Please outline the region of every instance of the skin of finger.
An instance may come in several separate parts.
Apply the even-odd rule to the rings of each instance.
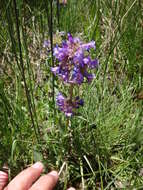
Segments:
[[[35,182],[35,184],[28,190],[52,190],[55,186],[58,180],[58,175],[56,176],[54,176],[49,173],[49,174],[43,176],[39,178],[39,180]]]
[[[4,190],[3,189],[6,185],[8,180],[6,180],[1,182],[0,183],[0,190]]]
[[[0,190],[4,190],[3,189],[5,185],[6,184],[1,185],[0,183]]]
[[[2,171],[0,171],[0,190],[3,190],[4,186],[7,184],[8,180],[8,174]]]
[[[3,187],[5,186],[1,186],[0,184],[0,190],[3,190]]]
[[[11,190],[26,190],[30,188],[33,183],[40,175],[43,170],[43,169],[42,165],[41,167],[37,168],[30,167],[24,170],[13,179],[8,185],[6,189]]]

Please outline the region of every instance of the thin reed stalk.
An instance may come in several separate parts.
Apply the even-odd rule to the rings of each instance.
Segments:
[[[40,130],[39,128],[37,115],[36,110],[35,104],[33,91],[32,82],[33,77],[31,77],[33,74],[31,70],[32,70],[30,67],[30,63],[29,54],[27,46],[27,39],[23,29],[23,26],[22,29],[23,42],[26,56],[26,60],[28,73],[29,81],[28,79],[30,89],[31,97],[31,101],[32,101],[31,105],[32,111],[34,115],[36,125],[37,131],[38,129],[38,134],[40,134]]]
[[[16,0],[13,0],[14,9],[16,22],[16,30],[18,42],[19,53],[20,61],[21,74],[24,82],[24,84],[26,95],[27,100],[28,104],[28,107],[31,119],[32,125],[34,129],[35,135],[37,139],[38,143],[39,141],[39,137],[38,137],[36,128],[33,115],[32,110],[32,106],[31,99],[28,88],[26,81],[26,79],[24,69],[24,65],[22,52],[21,41],[20,37],[19,22],[19,17],[18,13]]]
[[[58,28],[60,31],[60,27],[59,29],[60,25],[60,7],[59,0],[57,0],[57,16]]]
[[[54,63],[53,52],[53,0],[50,0],[50,21],[49,25],[50,29],[49,27],[50,37],[51,51],[51,66],[54,67]],[[55,97],[54,99],[55,95],[55,91],[54,87],[55,83],[54,85],[55,81],[55,78],[53,73],[52,76],[52,96],[53,104],[54,114],[55,112]]]

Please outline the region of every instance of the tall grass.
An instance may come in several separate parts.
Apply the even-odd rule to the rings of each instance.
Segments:
[[[142,98],[138,99],[138,93],[142,94],[143,78],[143,55],[142,36],[143,30],[142,23],[143,13],[143,5],[142,1],[131,0],[119,1],[100,0],[96,1],[80,0],[82,1],[68,0],[67,6],[62,6],[59,1],[50,0],[32,2],[34,1],[11,0],[13,1],[3,2],[1,7],[0,34],[0,116],[0,166],[7,163],[12,177],[14,176],[24,167],[38,160],[43,161],[48,170],[54,168],[59,170],[64,163],[57,189],[67,189],[70,185],[74,186],[78,189],[118,189],[123,186],[126,189],[142,189],[143,180],[141,172],[143,165],[142,155],[143,153],[142,143],[143,137],[142,103]],[[73,119],[71,129],[73,133],[72,145],[72,154],[67,154],[70,147],[69,138],[64,116],[54,108],[55,94],[59,85],[56,79],[50,72],[50,67],[55,65],[53,57],[53,48],[56,41],[60,41],[60,37],[56,30],[70,32],[75,36],[79,36],[85,41],[96,40],[96,54],[94,51],[92,55],[98,57],[100,65],[96,74],[96,78],[89,87],[86,83],[79,93],[84,96],[85,102],[84,108],[80,110],[80,114]],[[47,53],[43,47],[43,43],[46,38],[50,40],[51,53]]]

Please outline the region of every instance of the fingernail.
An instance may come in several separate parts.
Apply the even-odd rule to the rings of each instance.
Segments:
[[[67,190],[76,190],[76,189],[72,187]]]
[[[40,162],[36,162],[33,166],[32,164],[32,168],[39,169],[43,169],[43,164]]]
[[[57,171],[51,171],[49,174],[53,176],[56,176],[57,178],[58,174]]]

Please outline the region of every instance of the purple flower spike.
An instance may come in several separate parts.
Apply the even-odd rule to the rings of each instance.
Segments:
[[[54,50],[53,54],[60,63],[59,66],[54,69],[55,68],[52,68],[52,72],[60,77],[64,82],[68,83],[72,83],[80,85],[84,82],[84,78],[87,78],[88,81],[91,81],[93,77],[92,75],[85,76],[87,75],[84,73],[88,73],[88,69],[93,69],[97,67],[98,65],[98,59],[92,60],[89,54],[89,50],[92,48],[96,49],[95,48],[95,42],[93,41],[84,44],[79,38],[74,38],[69,32],[68,37],[69,38],[60,45],[62,46],[58,46],[58,44],[54,49]],[[86,55],[85,57],[85,53],[86,51]]]
[[[74,98],[73,95],[73,90],[76,85],[80,85],[85,82],[86,82],[90,83],[95,77],[95,75],[89,72],[91,71],[88,70],[95,69],[98,67],[99,63],[97,59],[92,60],[90,56],[90,50],[92,49],[96,49],[95,43],[96,42],[92,41],[88,43],[83,43],[79,38],[75,38],[69,33],[67,38],[61,45],[57,45],[53,50],[53,54],[58,61],[59,62],[57,66],[52,68],[51,67],[51,71],[61,79],[64,83],[68,83],[71,84],[69,88],[70,88],[70,93],[69,98],[65,97],[60,93],[58,94],[56,98],[56,102],[59,108],[62,112],[64,112],[67,117],[70,117],[75,114],[76,109],[77,109],[84,104],[84,101],[78,97],[78,96]]]
[[[69,117],[70,117],[75,114],[75,109],[77,109],[81,106],[83,106],[83,100],[78,97],[78,96],[72,101],[69,99],[65,97],[60,93],[59,92],[56,98],[56,102],[59,108],[59,110],[60,110],[65,113],[66,116]]]

